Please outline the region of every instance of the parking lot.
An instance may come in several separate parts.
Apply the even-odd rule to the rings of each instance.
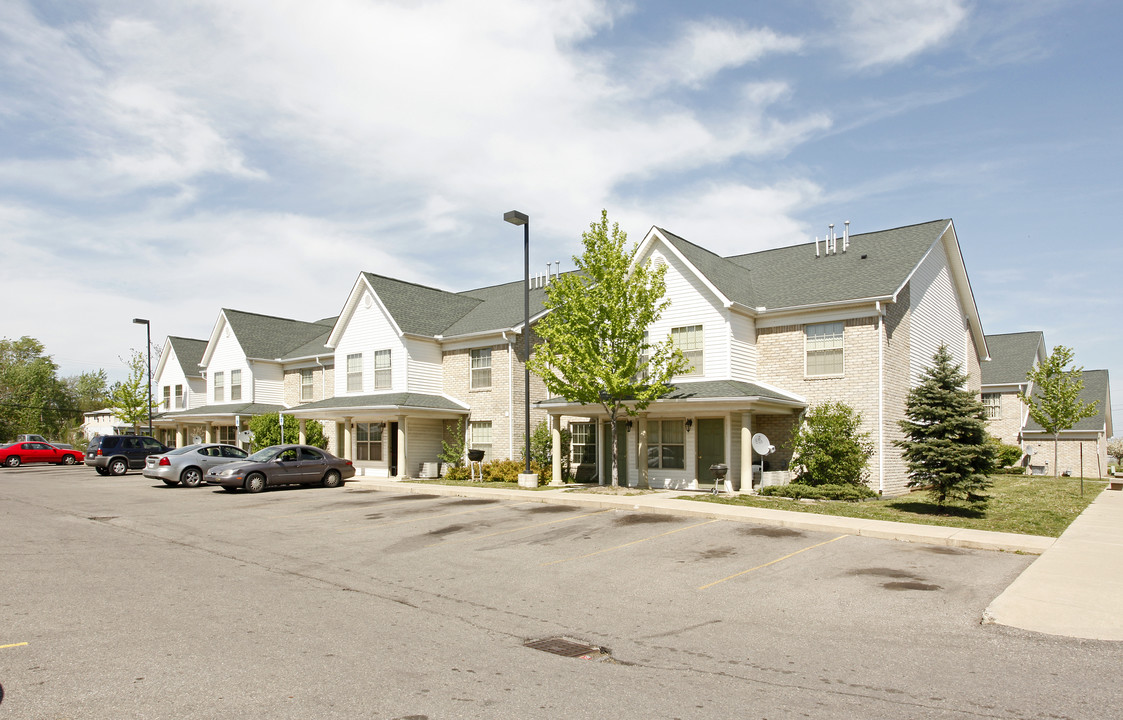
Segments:
[[[1061,639],[979,624],[982,609],[1034,559],[1029,556],[921,545],[724,521],[540,503],[532,493],[511,500],[372,490],[361,487],[271,489],[258,495],[166,486],[134,472],[119,478],[97,476],[91,469],[42,467],[0,471],[5,582],[0,587],[5,622],[0,633],[0,717],[602,717],[609,712],[636,717],[1116,717],[1123,696],[1113,679],[1123,657],[1119,644]],[[582,660],[523,647],[526,640],[563,637],[605,649]]]

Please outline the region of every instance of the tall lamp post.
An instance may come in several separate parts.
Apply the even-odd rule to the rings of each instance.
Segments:
[[[528,364],[530,355],[529,300],[529,217],[524,213],[517,211],[509,211],[504,214],[504,220],[514,225],[524,227],[524,381],[524,421],[525,475],[531,475],[530,460],[530,402],[529,379],[530,373]],[[535,477],[535,485],[538,483]]]
[[[152,417],[152,391],[151,342],[150,323],[148,319],[134,318],[132,323],[145,325],[146,329],[147,369],[147,376],[148,380],[147,385],[148,390],[147,395],[148,433],[149,437],[153,434]]]

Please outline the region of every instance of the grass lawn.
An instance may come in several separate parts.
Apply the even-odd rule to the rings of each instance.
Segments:
[[[1054,537],[1058,537],[1106,485],[1105,481],[1085,479],[1083,498],[1080,493],[1080,478],[999,475],[992,477],[993,485],[989,492],[990,499],[983,510],[960,503],[946,506],[942,512],[928,497],[927,492],[922,491],[899,497],[854,503],[830,501],[810,503],[758,496],[726,496],[714,495],[688,496],[683,499],[869,519],[885,520]]]

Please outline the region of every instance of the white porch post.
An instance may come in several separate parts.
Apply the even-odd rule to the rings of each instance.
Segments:
[[[552,460],[551,477],[551,485],[563,485],[561,455],[562,451],[561,434],[561,415],[550,414],[551,428],[551,456]]]
[[[649,488],[649,471],[647,459],[648,453],[647,448],[648,429],[647,424],[647,413],[639,413],[636,420],[636,424],[638,436],[637,453],[637,473],[638,477],[637,484],[637,488]]]
[[[397,466],[399,478],[410,478],[408,462],[407,443],[407,431],[406,427],[407,419],[404,415],[397,416],[398,429],[397,433],[398,449]]]
[[[177,447],[184,447],[184,430],[181,424],[177,423],[175,426],[175,441]]]
[[[341,453],[340,457],[344,459],[354,460],[354,455],[352,445],[352,417],[343,417],[343,436],[340,449]]]
[[[300,444],[307,444],[306,425],[306,419],[302,418],[298,420],[298,440]]]
[[[207,444],[213,442],[213,425],[211,421],[206,421],[204,428],[204,434],[205,432],[204,440]]]
[[[752,416],[750,412],[741,413],[741,424],[740,437],[741,441],[740,456],[741,465],[740,470],[740,493],[752,493],[752,448],[751,444],[752,434]]]

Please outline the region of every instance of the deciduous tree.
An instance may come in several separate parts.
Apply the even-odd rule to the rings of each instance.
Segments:
[[[1054,478],[1058,475],[1058,454],[1059,434],[1075,426],[1080,420],[1096,415],[1098,402],[1084,403],[1079,397],[1084,385],[1082,378],[1082,368],[1066,369],[1072,363],[1074,355],[1072,349],[1058,344],[1044,361],[1027,373],[1027,378],[1033,385],[1032,395],[1018,394],[1022,401],[1026,403],[1031,417],[1047,433],[1054,437],[1054,453],[1053,466]]]
[[[133,426],[134,432],[139,433],[141,426],[147,427],[150,409],[145,355],[140,350],[133,350],[128,364],[129,372],[127,379],[114,384],[109,393],[109,401],[114,413],[124,424]],[[152,413],[156,411],[157,405],[153,396]]]
[[[251,445],[254,451],[273,445],[284,444],[294,444],[299,442],[299,420],[286,415],[284,426],[283,437],[278,413],[269,413],[255,416],[248,421],[248,428],[254,434]],[[321,448],[325,448],[327,444],[322,425],[318,420],[307,420],[305,425],[306,439],[306,444]]]

